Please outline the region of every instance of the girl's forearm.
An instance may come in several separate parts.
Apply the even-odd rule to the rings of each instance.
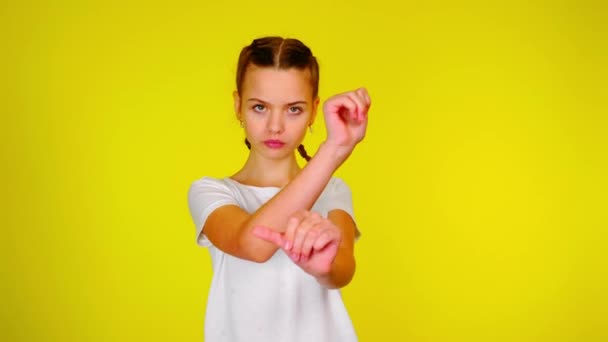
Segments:
[[[278,247],[273,244],[254,237],[251,231],[255,226],[265,226],[278,232],[284,232],[289,218],[299,210],[310,210],[328,183],[333,174],[349,155],[337,147],[327,143],[323,143],[316,153],[302,170],[276,195],[262,206],[243,224],[239,235],[239,248],[245,251],[253,261],[263,262],[269,259],[276,251]]]
[[[355,258],[351,251],[344,249],[340,249],[332,265],[330,272],[325,275],[316,277],[318,282],[325,287],[331,289],[344,287],[351,281],[354,275],[356,266]]]

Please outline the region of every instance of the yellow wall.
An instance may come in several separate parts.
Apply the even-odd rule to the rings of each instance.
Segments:
[[[357,245],[358,270],[354,281],[342,292],[362,341],[605,341],[608,337],[607,227],[607,45],[608,13],[602,1],[495,5],[441,1],[403,4],[399,1],[266,1],[232,1],[203,4],[177,2],[163,6],[143,0],[131,5],[105,2],[14,2],[0,5],[2,48],[1,104],[2,202],[0,341],[202,341],[205,302],[212,271],[207,251],[196,246],[186,200],[188,185],[204,175],[225,176],[237,170],[247,156],[241,133],[232,111],[231,94],[238,51],[257,36],[275,34],[300,38],[313,49],[321,64],[321,97],[366,85],[373,99],[368,137],[338,173],[353,189],[357,221],[364,235]],[[325,135],[321,120],[305,142],[312,153]]]

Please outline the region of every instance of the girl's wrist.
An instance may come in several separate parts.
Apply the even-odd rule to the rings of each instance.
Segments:
[[[315,155],[319,154],[328,159],[337,163],[336,168],[340,166],[350,155],[353,149],[348,147],[338,145],[326,140],[320,145],[318,150]]]

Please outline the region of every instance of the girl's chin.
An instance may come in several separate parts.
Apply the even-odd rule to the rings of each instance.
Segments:
[[[266,159],[274,160],[276,161],[280,160],[293,158],[295,151],[287,148],[277,149],[273,149],[265,148],[261,151],[258,151],[258,154]]]

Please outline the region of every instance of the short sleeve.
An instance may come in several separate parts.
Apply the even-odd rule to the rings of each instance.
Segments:
[[[202,232],[205,223],[210,214],[216,209],[225,205],[237,204],[232,193],[228,187],[220,180],[208,177],[203,178],[193,182],[188,191],[188,203],[191,216],[195,226],[196,236],[196,243],[202,247],[208,247],[212,244]]]
[[[356,224],[353,206],[352,193],[349,187],[341,178],[333,177],[329,185],[328,192],[327,196],[328,196],[327,202],[328,204],[328,211],[339,209],[344,211],[349,214],[355,223],[356,227],[356,236],[357,241],[361,234]]]

